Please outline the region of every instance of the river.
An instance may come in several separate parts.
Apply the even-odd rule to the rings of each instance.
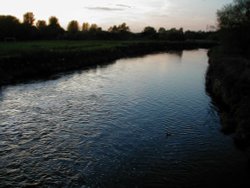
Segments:
[[[216,185],[241,185],[249,178],[247,166],[249,162],[243,152],[236,150],[231,137],[221,134],[219,118],[210,98],[205,91],[205,76],[208,63],[207,50],[195,50],[154,54],[136,58],[121,59],[107,65],[58,76],[52,79],[2,87],[0,93],[0,187],[23,187],[27,186],[50,187],[166,187],[210,187]]]

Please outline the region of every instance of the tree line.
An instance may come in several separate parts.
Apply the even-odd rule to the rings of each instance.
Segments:
[[[250,0],[234,0],[233,3],[224,6],[222,9],[218,10],[217,14],[219,29],[219,35],[224,45],[230,48],[236,48],[241,49],[241,50],[250,52]]]
[[[137,33],[131,32],[130,27],[125,23],[120,24],[109,27],[107,31],[103,30],[101,27],[96,24],[90,24],[87,22],[82,23],[81,25],[75,20],[70,21],[67,26],[66,30],[61,26],[57,17],[53,16],[49,17],[48,23],[44,20],[35,20],[35,16],[32,12],[28,12],[23,15],[22,23],[16,17],[9,15],[0,15],[0,41],[13,40],[53,40],[57,39],[66,40],[137,40],[144,39],[181,41],[189,39],[196,40],[216,39],[216,33],[211,31],[210,32],[200,31],[186,31],[184,32],[182,28],[178,29],[174,28],[168,29],[168,30],[162,27],[157,30],[154,27],[150,26],[145,27],[141,32]]]

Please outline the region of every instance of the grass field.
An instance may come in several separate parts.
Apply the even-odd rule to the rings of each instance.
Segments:
[[[73,52],[82,51],[89,51],[104,50],[115,49],[121,47],[128,47],[134,45],[144,45],[144,44],[148,46],[151,44],[158,44],[167,43],[171,45],[176,44],[178,45],[184,43],[182,42],[176,42],[158,41],[154,40],[150,41],[149,40],[145,41],[93,41],[79,41],[53,40],[51,41],[41,41],[19,42],[0,42],[0,58],[5,57],[13,57],[40,52],[58,52],[69,51]],[[201,41],[197,42],[194,43],[204,45],[211,43],[208,41]]]
[[[56,41],[52,40],[54,41],[42,41],[20,42],[0,42],[0,58],[3,57],[17,56],[29,53],[29,54],[36,53],[40,51],[44,52],[45,51],[53,51],[57,52],[68,51],[86,51],[105,50],[120,47],[125,47],[132,44],[144,43],[148,43],[155,42],[155,41],[105,41]]]

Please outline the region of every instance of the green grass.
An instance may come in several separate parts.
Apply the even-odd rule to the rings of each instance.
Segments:
[[[117,47],[128,46],[129,44],[138,43],[138,41],[33,41],[31,42],[0,42],[0,58],[3,57],[14,57],[18,56],[22,54],[32,53],[36,53],[40,51],[59,51],[57,52],[66,51],[92,51],[106,49],[115,48]],[[151,41],[146,41],[149,42]]]
[[[72,50],[80,50],[95,49],[102,48],[105,46],[107,49],[107,46],[115,45],[114,43],[110,44],[105,42],[87,41],[80,42],[68,41],[34,41],[30,42],[4,42],[0,43],[0,57],[11,56],[17,56],[24,53],[32,53],[42,51],[51,51]]]
[[[90,51],[92,52],[100,50],[110,50],[115,49],[118,47],[130,47],[134,45],[135,44],[146,45],[150,46],[152,44],[156,45],[154,44],[166,43],[167,41],[152,40],[140,41],[109,41],[111,40],[105,41],[100,40],[96,41],[78,41],[55,40],[51,41],[47,41],[13,42],[0,42],[0,60],[1,58],[18,57],[28,55],[36,54],[40,52],[60,52],[58,53],[67,52],[71,52]],[[178,46],[178,42],[168,42],[172,44],[177,43],[177,47]]]

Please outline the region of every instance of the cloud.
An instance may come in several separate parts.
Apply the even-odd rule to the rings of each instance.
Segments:
[[[117,8],[103,7],[85,7],[86,9],[91,10],[107,11],[122,11],[125,9],[123,8]]]
[[[133,8],[131,6],[123,4],[116,4],[116,6],[120,7],[129,8]]]

